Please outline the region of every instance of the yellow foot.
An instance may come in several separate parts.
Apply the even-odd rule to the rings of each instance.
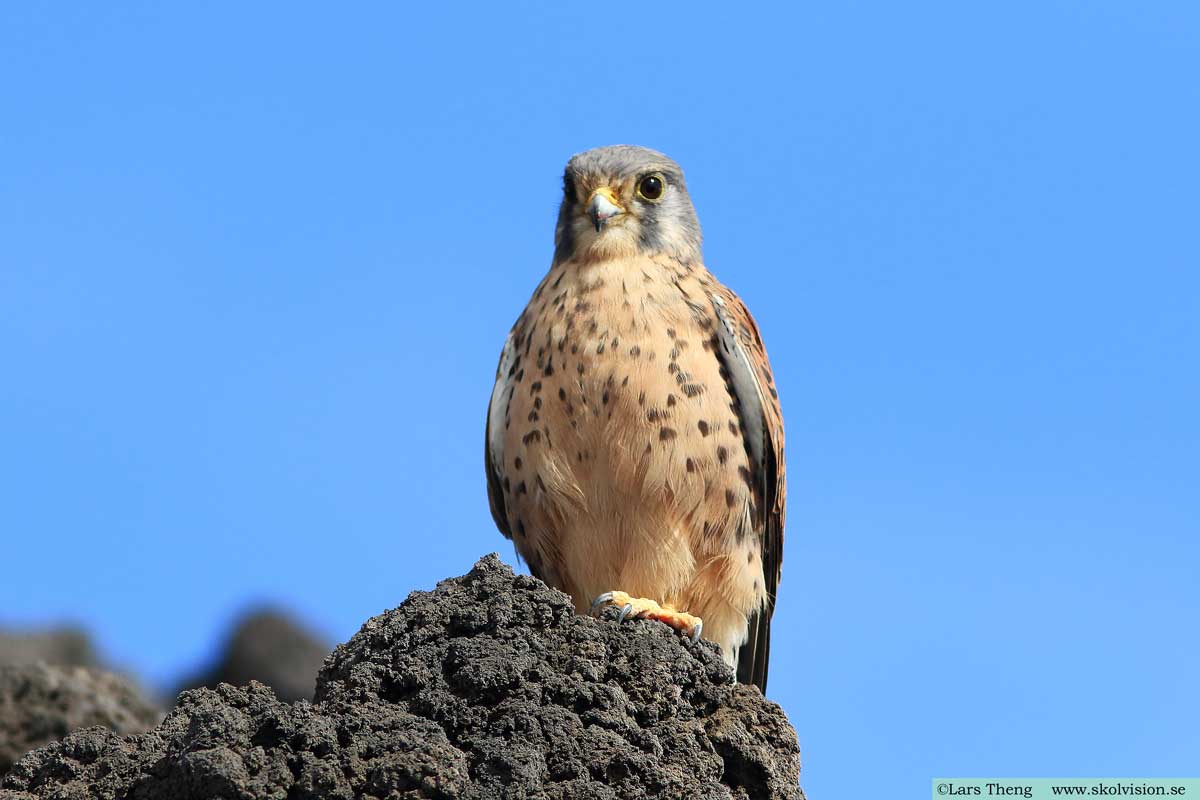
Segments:
[[[651,619],[659,621],[679,631],[690,634],[691,641],[695,643],[700,639],[703,627],[701,618],[663,606],[653,600],[645,598],[634,598],[622,591],[610,591],[600,595],[592,603],[591,614],[595,616],[601,607],[614,606],[622,608],[618,623],[628,619]]]

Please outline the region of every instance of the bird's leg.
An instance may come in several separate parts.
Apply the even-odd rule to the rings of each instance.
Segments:
[[[652,599],[644,598],[635,598],[622,591],[609,591],[598,596],[591,605],[591,613],[594,617],[604,606],[613,606],[621,608],[619,622],[629,619],[651,619],[659,621],[679,631],[689,634],[693,644],[700,639],[704,623],[699,617],[661,605]]]

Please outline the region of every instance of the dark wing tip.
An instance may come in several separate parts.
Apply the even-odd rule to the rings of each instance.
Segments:
[[[771,614],[770,609],[763,608],[753,614],[748,621],[748,639],[740,648],[737,669],[737,679],[740,683],[757,686],[765,695],[767,686],[770,642],[770,624]]]

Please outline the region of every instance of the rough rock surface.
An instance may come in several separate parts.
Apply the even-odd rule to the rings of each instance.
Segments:
[[[281,700],[290,701],[312,698],[317,675],[331,647],[286,613],[271,609],[260,609],[246,615],[237,623],[224,646],[219,661],[205,672],[183,681],[178,691],[205,686],[214,688],[221,683],[244,686],[254,679],[270,686]]]
[[[312,798],[800,798],[797,737],[780,708],[751,687],[737,686],[713,645],[693,645],[661,624],[643,621],[616,623],[613,609],[604,621],[576,616],[568,598],[531,577],[517,575],[491,555],[464,577],[443,582],[432,592],[415,592],[398,608],[374,618],[329,657],[318,679],[315,703],[283,704],[263,684],[188,691],[164,722],[150,733],[123,737],[101,729],[84,730],[24,757],[3,780],[0,798],[275,798],[293,800]]]
[[[119,733],[133,733],[148,730],[162,719],[162,713],[144,700],[138,688],[126,678],[93,668],[48,665],[43,663],[0,666],[0,775],[4,774],[14,762],[31,749],[59,739],[79,728],[101,725]]]

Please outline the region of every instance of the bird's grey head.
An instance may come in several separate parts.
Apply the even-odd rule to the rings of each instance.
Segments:
[[[638,146],[616,145],[592,149],[573,156],[563,172],[564,194],[559,213],[555,241],[555,263],[570,259],[587,262],[636,255],[666,254],[685,262],[700,260],[701,232],[679,165],[661,153]]]

